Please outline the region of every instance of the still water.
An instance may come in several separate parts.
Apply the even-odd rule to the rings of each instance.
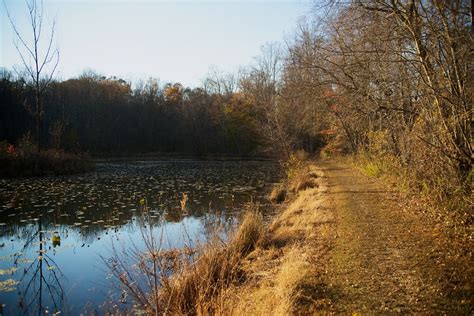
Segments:
[[[56,310],[64,314],[96,313],[100,314],[114,306],[123,304],[103,261],[112,255],[112,249],[143,248],[142,225],[152,225],[154,233],[163,235],[164,247],[171,248],[205,239],[217,227],[232,227],[244,203],[251,201],[263,202],[270,184],[279,179],[278,166],[272,162],[256,161],[207,161],[175,160],[170,161],[138,161],[97,163],[95,172],[71,176],[12,179],[0,179],[0,302],[3,306],[3,315],[53,314]],[[147,207],[146,223],[141,222],[144,203]]]

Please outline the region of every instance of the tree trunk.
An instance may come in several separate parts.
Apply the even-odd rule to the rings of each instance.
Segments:
[[[41,117],[40,119],[41,113],[41,97],[39,91],[37,91],[36,94],[36,149],[38,154],[40,151],[40,123]]]

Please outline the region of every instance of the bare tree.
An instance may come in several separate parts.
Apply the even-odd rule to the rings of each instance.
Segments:
[[[283,69],[284,71],[285,52],[280,44],[276,43],[269,43],[262,47],[261,55],[256,58],[254,63],[249,69],[247,74],[243,75],[240,81],[240,89],[246,96],[257,108],[257,119],[261,127],[261,131],[268,143],[267,148],[277,154],[282,155],[281,159],[285,160],[289,158],[294,142],[292,135],[288,131],[288,107],[281,96]]]
[[[204,81],[204,85],[208,88],[211,93],[222,95],[228,99],[237,90],[238,76],[231,72],[226,72],[222,70],[215,66],[211,66],[207,77]]]
[[[343,131],[353,151],[372,149],[376,139],[383,145],[381,152],[392,155],[400,164],[411,167],[423,179],[436,179],[441,172],[446,172],[445,177],[459,180],[469,192],[472,170],[472,87],[470,83],[472,58],[471,7],[468,1],[406,0],[402,1],[380,0],[367,1],[354,0],[345,2],[339,2],[330,7],[333,13],[323,16],[316,16],[314,22],[301,26],[294,44],[290,48],[289,64],[292,68],[290,80],[314,96],[327,94],[327,99],[338,129]],[[433,167],[433,161],[438,162],[437,169]]]
[[[400,29],[406,33],[405,45],[409,50],[409,56],[405,56],[414,67],[426,93],[426,103],[423,109],[429,114],[430,126],[435,124],[439,132],[435,132],[433,137],[421,137],[422,141],[441,153],[454,165],[467,188],[471,187],[470,178],[473,162],[472,133],[472,95],[468,85],[472,71],[469,67],[472,62],[472,31],[471,19],[472,5],[467,1],[439,1],[435,0],[425,1],[418,0],[402,1],[385,1],[380,0],[369,3],[358,1],[360,6],[368,11],[375,11],[382,15],[395,17]]]
[[[25,83],[35,92],[35,103],[36,111],[35,115],[36,121],[36,148],[39,153],[40,147],[40,127],[42,112],[42,101],[44,93],[51,82],[56,71],[59,61],[59,51],[57,47],[54,47],[55,29],[55,22],[52,23],[48,37],[45,37],[43,31],[43,0],[26,0],[25,2],[28,9],[29,23],[31,34],[31,40],[24,34],[22,34],[18,28],[18,24],[16,24],[9,11],[4,0],[4,6],[6,9],[9,20],[16,37],[15,43],[14,43],[26,72],[25,79]]]

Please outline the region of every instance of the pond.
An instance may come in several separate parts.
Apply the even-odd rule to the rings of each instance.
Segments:
[[[266,161],[216,161],[169,160],[165,161],[122,161],[97,163],[96,171],[82,175],[15,179],[0,179],[0,301],[5,315],[51,313],[61,309],[62,314],[101,313],[112,305],[121,303],[120,294],[111,284],[110,276],[103,259],[112,256],[112,248],[143,247],[142,226],[151,225],[155,233],[163,236],[163,245],[168,248],[179,247],[206,238],[218,226],[231,228],[246,202],[253,201],[264,203],[270,185],[280,178],[277,164]],[[144,221],[142,212],[146,204],[147,213]]]

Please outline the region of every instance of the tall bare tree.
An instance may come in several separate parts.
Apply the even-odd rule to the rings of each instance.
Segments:
[[[288,132],[286,123],[287,111],[286,105],[281,97],[281,80],[283,73],[285,57],[283,47],[277,43],[269,43],[262,47],[261,55],[256,58],[255,62],[249,69],[247,74],[243,75],[240,81],[240,89],[246,96],[258,109],[258,120],[262,130],[263,137],[268,141],[267,147],[276,154],[281,154],[284,161],[289,158],[294,140]]]
[[[51,82],[56,71],[59,61],[59,49],[54,45],[55,33],[55,21],[51,26],[47,37],[43,32],[43,18],[44,8],[42,0],[26,0],[25,2],[28,10],[28,14],[30,31],[30,36],[21,33],[17,24],[14,20],[9,11],[4,0],[4,5],[11,25],[16,37],[14,44],[20,56],[25,72],[25,83],[35,92],[35,100],[36,138],[36,148],[39,153],[40,149],[40,135],[41,118],[43,110],[42,105],[43,96],[47,88]]]

